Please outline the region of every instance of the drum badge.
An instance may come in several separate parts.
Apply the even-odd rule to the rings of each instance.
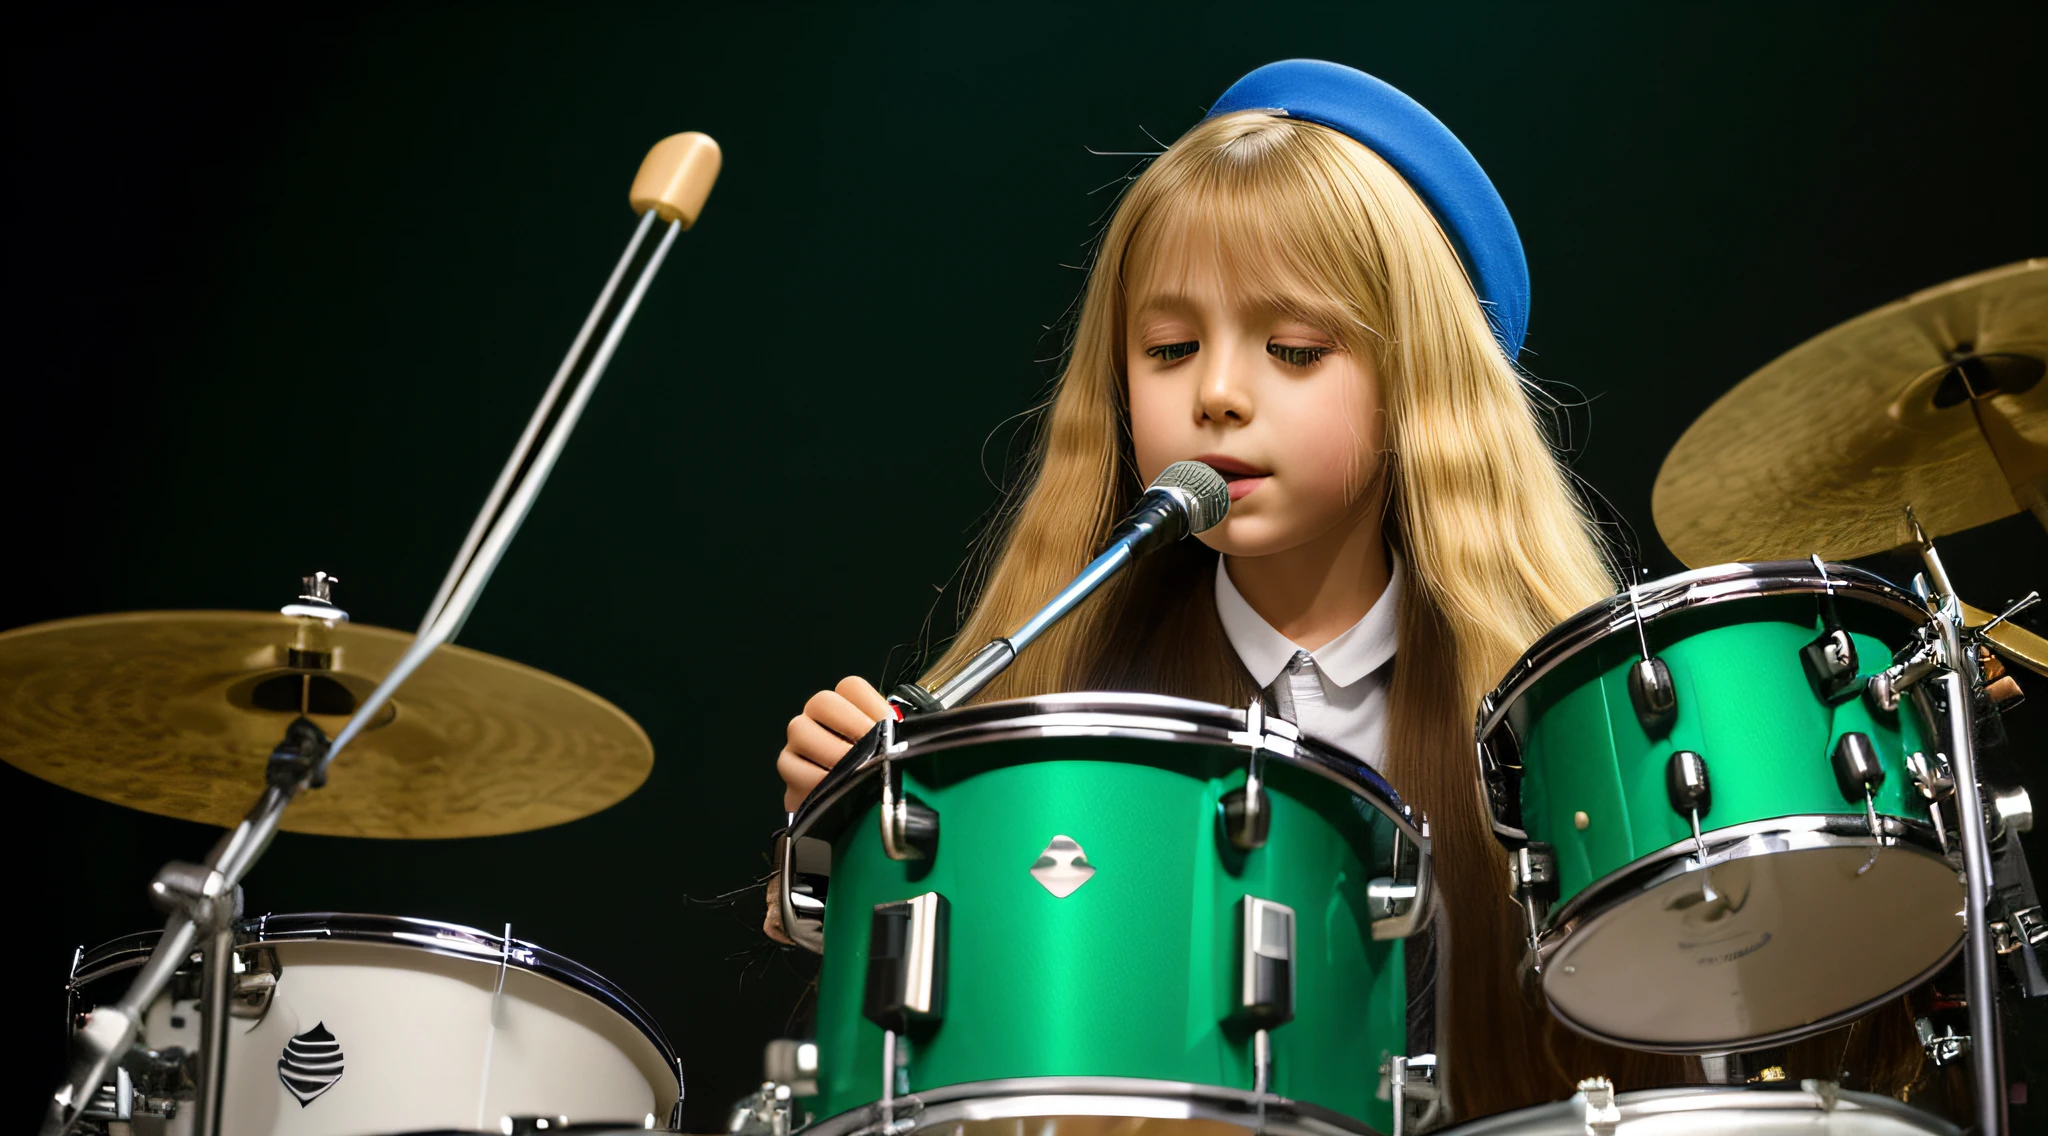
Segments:
[[[1096,870],[1088,861],[1085,853],[1076,841],[1065,835],[1055,835],[1030,870],[1030,874],[1055,897],[1063,899],[1075,892],[1093,876]]]
[[[280,1079],[289,1092],[305,1107],[333,1086],[343,1075],[343,1056],[338,1041],[324,1026],[324,1021],[311,1029],[292,1038],[286,1046],[278,1065]]]

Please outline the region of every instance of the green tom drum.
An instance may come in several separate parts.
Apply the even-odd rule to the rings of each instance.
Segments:
[[[1839,1025],[1928,977],[1960,949],[1963,888],[1937,800],[1951,787],[1925,686],[1886,707],[1866,681],[1925,634],[1930,618],[1917,598],[1858,568],[1806,561],[1723,565],[1659,579],[1584,610],[1537,642],[1481,706],[1478,734],[1481,770],[1497,836],[1509,850],[1510,879],[1527,910],[1532,965],[1554,1014],[1578,1031],[1617,1045],[1664,1052],[1728,1052],[1773,1045]]]
[[[817,1004],[817,1133],[1014,1128],[1090,1131],[1100,1127],[1253,1130],[1326,1136],[1392,1131],[1397,1097],[1416,1121],[1442,1086],[1434,1081],[1435,969],[1426,837],[1396,793],[1372,769],[1260,712],[1138,694],[1075,694],[987,704],[882,723],[833,770],[795,814],[782,849],[782,919],[797,941],[824,954]]]

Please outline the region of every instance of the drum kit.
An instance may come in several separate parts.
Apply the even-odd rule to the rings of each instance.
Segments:
[[[2048,259],[1945,284],[1822,333],[1744,381],[1703,415],[1672,450],[1654,488],[1658,529],[1693,570],[1641,583],[1572,617],[1532,646],[1476,709],[1474,781],[1519,907],[1525,976],[1562,1024],[1613,1046],[1698,1057],[1708,1074],[1852,1020],[1961,965],[1960,1016],[1922,1024],[1928,1056],[1971,1071],[1975,1131],[2005,1132],[1998,996],[2047,994],[2048,927],[2017,843],[2032,821],[2024,791],[1994,792],[1980,779],[1975,740],[2021,693],[2012,667],[2048,674],[2048,642],[2012,621],[2033,596],[1991,615],[1958,598],[1933,539],[2027,509],[2048,525]],[[1075,693],[969,703],[1040,632],[1147,549],[1214,524],[1229,506],[1213,471],[1185,462],[1155,482],[1099,559],[1045,609],[938,688],[898,687],[892,710],[807,796],[776,840],[771,902],[794,944],[822,955],[813,1035],[769,1044],[766,1083],[733,1109],[730,1136],[859,1136],[1271,1132],[1274,1136],[1702,1132],[1959,1133],[1955,1119],[1829,1081],[1737,1076],[1722,1083],[1624,1092],[1593,1069],[1569,1100],[1474,1121],[1449,1115],[1457,1048],[1441,1031],[1447,908],[1432,873],[1429,821],[1372,768],[1267,712],[1139,693]],[[0,633],[0,759],[100,800],[229,829],[205,864],[168,864],[151,885],[167,926],[80,952],[69,975],[71,1074],[48,1102],[43,1132],[178,1136],[677,1130],[683,1070],[659,1026],[628,994],[579,964],[512,936],[422,919],[347,913],[245,915],[239,884],[277,830],[396,839],[488,835],[553,825],[607,808],[645,781],[653,751],[641,729],[603,699],[538,671],[449,644],[517,530],[669,247],[695,221],[719,168],[716,144],[685,133],[650,151],[630,196],[642,220],[414,636],[351,623],[322,574],[279,613],[151,612],[66,620]],[[1842,561],[1906,545],[1925,569],[1905,587]]]

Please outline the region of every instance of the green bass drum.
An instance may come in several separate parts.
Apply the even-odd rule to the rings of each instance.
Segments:
[[[1842,1024],[1929,977],[1960,950],[1964,891],[1942,813],[1954,788],[1925,683],[1902,700],[1868,679],[1931,632],[1928,612],[1914,596],[1859,568],[1790,561],[1717,566],[1653,581],[1584,610],[1537,642],[1482,705],[1478,727],[1481,772],[1498,837],[1509,850],[1509,878],[1526,908],[1531,962],[1554,1014],[1574,1029],[1612,1044],[1663,1052],[1730,1052],[1775,1045]]]
[[[1434,1119],[1442,1084],[1435,1071],[1435,956],[1426,833],[1389,785],[1367,766],[1261,713],[1145,694],[1075,694],[987,704],[882,723],[833,770],[796,812],[782,847],[781,915],[796,941],[824,955],[817,1002],[818,1092],[804,1102],[817,1136],[944,1129],[1089,1132],[1160,1126],[1328,1135],[1391,1132],[1397,1106],[1414,1122]]]

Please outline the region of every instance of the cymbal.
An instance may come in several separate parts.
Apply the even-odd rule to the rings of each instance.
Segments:
[[[1842,323],[1787,352],[1738,384],[1692,424],[1667,456],[1653,488],[1654,522],[1671,550],[1689,566],[1817,555],[1838,561],[1898,547],[1909,539],[1903,509],[1910,504],[1931,536],[1969,529],[2029,507],[2048,526],[2048,384],[2041,381],[2048,356],[2048,259],[2033,259],[1939,285]]]
[[[263,788],[267,757],[301,709],[332,738],[411,642],[412,635],[373,626],[279,614],[227,611],[171,611],[112,614],[56,621],[0,632],[0,759],[42,779],[105,801],[157,814],[224,826],[237,824]],[[504,834],[559,824],[598,812],[635,791],[652,770],[652,744],[633,719],[595,694],[533,668],[459,646],[443,645],[419,667],[373,724],[334,759],[325,788],[303,792],[286,812],[282,827],[293,832],[381,838],[434,838]]]

